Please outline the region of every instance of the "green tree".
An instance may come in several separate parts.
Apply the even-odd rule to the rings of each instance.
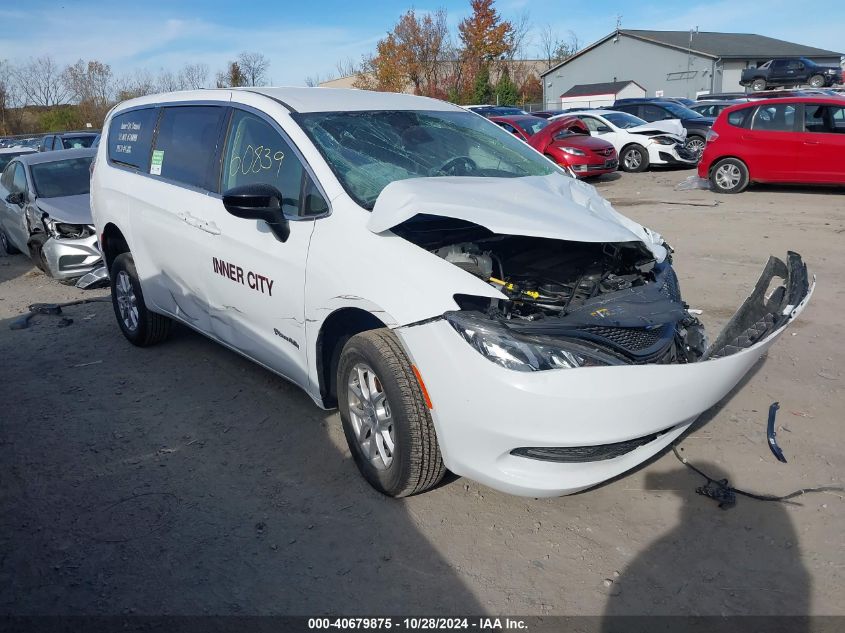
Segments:
[[[473,93],[473,102],[476,104],[487,104],[492,101],[493,93],[493,88],[490,82],[490,74],[488,64],[483,64],[476,76]]]
[[[507,65],[503,65],[500,77],[497,83],[496,88],[497,101],[498,105],[515,105],[519,96],[517,88],[511,78]]]

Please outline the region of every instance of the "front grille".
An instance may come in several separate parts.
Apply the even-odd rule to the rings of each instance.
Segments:
[[[605,339],[624,349],[634,352],[645,350],[657,344],[663,337],[663,328],[656,328],[652,329],[594,326],[586,326],[578,329],[579,330]]]
[[[608,460],[621,456],[655,440],[674,428],[671,427],[657,433],[621,442],[601,445],[570,447],[522,447],[514,449],[509,453],[513,455],[544,461],[549,461],[563,463],[581,463]]]

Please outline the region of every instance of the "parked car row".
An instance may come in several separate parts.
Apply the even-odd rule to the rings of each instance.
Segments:
[[[68,132],[21,138],[0,138],[0,149],[25,148],[29,148],[39,151],[48,151],[83,148],[88,147],[96,147],[99,141],[100,136],[99,132]]]

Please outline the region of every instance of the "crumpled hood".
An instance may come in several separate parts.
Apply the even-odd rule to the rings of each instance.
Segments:
[[[78,195],[48,198],[37,198],[36,203],[38,208],[49,215],[52,219],[70,224],[91,225],[93,223],[90,206],[90,194],[82,194]]]
[[[436,177],[405,179],[390,183],[377,198],[367,227],[376,234],[386,231],[419,214],[425,214],[460,219],[480,225],[497,234],[537,237],[590,243],[639,241],[644,243],[660,262],[667,256],[661,237],[619,213],[590,185],[559,173],[549,175],[511,178],[463,177]]]
[[[685,139],[687,132],[679,119],[668,119],[670,120],[657,121],[637,126],[626,128],[626,131],[632,133],[646,133],[650,132],[659,133],[668,133],[673,134]]]

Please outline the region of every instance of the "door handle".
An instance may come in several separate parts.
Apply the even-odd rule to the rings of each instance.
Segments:
[[[821,143],[818,141],[804,141],[803,143],[806,145],[818,145]]]

